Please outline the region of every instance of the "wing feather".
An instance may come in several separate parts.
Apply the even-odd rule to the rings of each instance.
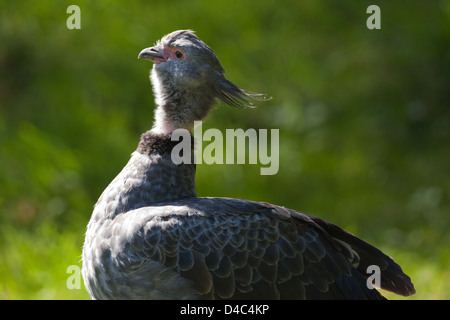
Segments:
[[[396,274],[393,286],[398,287],[406,276],[397,268],[390,266],[394,262],[381,256],[366,243],[362,244],[334,225],[302,213],[268,204],[228,198],[190,198],[156,206],[137,209],[125,214],[132,215],[136,221],[143,220],[135,225],[141,227],[134,231],[130,243],[134,251],[141,250],[140,261],[129,262],[152,275],[148,266],[158,262],[186,281],[198,297],[222,298],[280,297],[286,299],[309,298],[382,298],[375,290],[367,290],[364,276],[359,268],[361,257],[363,266],[371,259],[385,264],[384,269]],[[379,255],[372,259],[374,252]],[[260,292],[264,287],[268,292]]]

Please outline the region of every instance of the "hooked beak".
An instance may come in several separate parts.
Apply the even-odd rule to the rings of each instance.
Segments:
[[[163,49],[161,46],[157,45],[157,46],[146,48],[141,51],[138,56],[138,59],[143,59],[151,61],[156,64],[158,64],[166,61],[167,60],[164,55]]]

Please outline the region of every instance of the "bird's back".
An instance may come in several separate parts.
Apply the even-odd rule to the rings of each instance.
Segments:
[[[390,272],[382,286],[389,289],[389,283],[396,282],[395,292],[404,293],[412,290],[409,279],[395,262],[377,249],[335,226],[302,213],[269,204],[228,198],[201,198],[193,197],[175,201],[165,202],[133,210],[118,216],[105,227],[109,231],[99,230],[94,241],[105,244],[101,251],[96,244],[97,264],[95,278],[101,279],[101,285],[92,284],[90,290],[96,298],[145,299],[219,298],[244,299],[382,299],[381,295],[374,289],[369,289],[366,282],[367,275],[361,266],[376,264],[381,268],[381,273]],[[322,227],[334,230],[332,235]],[[98,234],[105,234],[100,240]]]

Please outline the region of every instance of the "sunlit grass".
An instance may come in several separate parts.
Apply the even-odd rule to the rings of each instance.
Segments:
[[[67,282],[72,273],[67,273],[67,268],[72,265],[81,267],[81,245],[84,234],[59,233],[55,227],[50,224],[46,224],[41,226],[36,230],[30,232],[3,226],[0,229],[4,242],[1,247],[0,254],[0,299],[85,299],[90,298],[85,290],[80,276],[80,288],[68,289]]]

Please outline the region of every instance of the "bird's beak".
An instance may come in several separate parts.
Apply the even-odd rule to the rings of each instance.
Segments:
[[[168,59],[164,56],[164,50],[162,46],[158,45],[157,46],[146,48],[141,51],[138,56],[138,59],[143,59],[151,61],[157,64],[164,62]]]

